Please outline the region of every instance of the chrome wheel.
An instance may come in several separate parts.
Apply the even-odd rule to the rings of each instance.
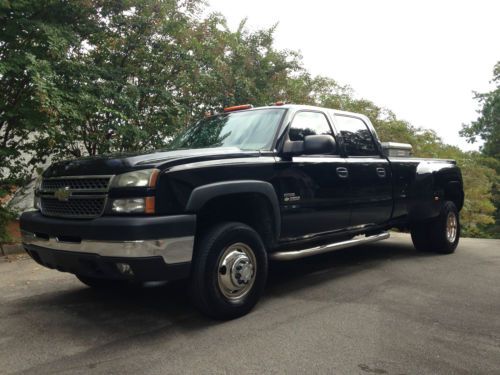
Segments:
[[[446,226],[446,233],[447,239],[450,243],[454,243],[456,239],[457,233],[457,229],[458,225],[457,218],[454,212],[449,212],[447,217]]]
[[[251,289],[254,283],[257,269],[257,264],[254,252],[249,246],[243,243],[236,243],[227,247],[220,258],[218,268],[218,283],[219,289],[225,298],[233,302],[245,296]]]

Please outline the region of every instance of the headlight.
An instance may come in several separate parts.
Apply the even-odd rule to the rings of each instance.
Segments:
[[[126,173],[115,176],[112,185],[113,188],[139,187],[147,187],[152,188],[156,187],[159,171],[158,169],[146,169]],[[123,214],[132,214],[136,213],[143,214],[155,214],[155,197],[137,197],[135,198],[126,198],[114,199],[111,203],[111,212]]]
[[[115,176],[113,183],[113,187],[155,187],[159,171],[158,169],[148,169],[144,170],[140,170],[126,173],[119,175]]]
[[[111,208],[113,212],[118,213],[122,213],[126,214],[133,213],[153,214],[155,211],[155,197],[146,197],[144,198],[134,198],[116,199],[112,201]]]
[[[41,187],[42,179],[42,175],[38,176],[35,182],[34,191],[34,208],[38,210],[41,208],[40,205],[40,197],[38,194],[39,191]]]

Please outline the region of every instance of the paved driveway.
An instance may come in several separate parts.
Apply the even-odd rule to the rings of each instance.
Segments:
[[[181,284],[135,290],[128,293],[95,292],[84,286],[70,275],[44,269],[26,258],[0,264],[0,373],[26,372],[35,374],[74,373],[221,373],[276,373],[397,374],[423,374],[500,373],[500,241],[463,239],[455,255],[443,256],[416,253],[406,235],[396,235],[390,240],[291,263],[273,264],[266,294],[251,315],[229,322],[215,322],[205,318],[190,307]]]

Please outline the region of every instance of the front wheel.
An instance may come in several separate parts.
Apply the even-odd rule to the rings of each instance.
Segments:
[[[443,205],[439,216],[427,222],[415,223],[411,229],[411,235],[413,243],[416,249],[420,251],[431,251],[445,254],[449,254],[454,252],[459,242],[460,236],[460,223],[458,211],[454,203],[450,201],[446,201]]]
[[[232,319],[245,315],[256,305],[263,291],[266,282],[268,265],[266,250],[258,233],[250,227],[242,223],[233,222],[216,225],[202,234],[196,246],[193,262],[193,268],[190,286],[191,298],[195,306],[205,314],[214,318],[223,320]]]

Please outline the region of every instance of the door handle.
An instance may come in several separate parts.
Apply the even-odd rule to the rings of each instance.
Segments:
[[[348,169],[344,167],[337,167],[336,170],[338,177],[343,178],[347,178],[349,174],[348,171]]]
[[[386,176],[386,172],[385,168],[378,167],[380,168],[376,168],[377,174],[380,178],[385,178]]]

